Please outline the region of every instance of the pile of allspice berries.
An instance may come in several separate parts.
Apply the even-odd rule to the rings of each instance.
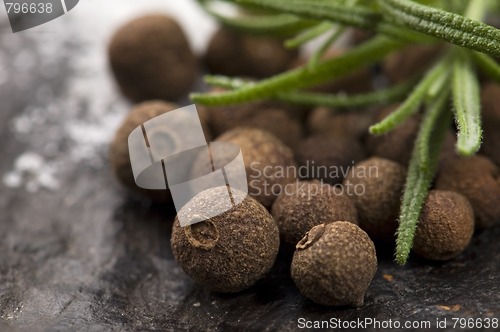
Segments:
[[[361,306],[367,289],[376,272],[377,262],[375,246],[394,246],[399,209],[412,147],[422,115],[416,114],[394,131],[382,136],[369,136],[367,127],[386,115],[398,105],[349,111],[323,108],[310,109],[266,101],[224,107],[197,107],[207,141],[234,143],[241,148],[248,179],[248,195],[234,190],[232,195],[243,202],[222,214],[182,228],[177,218],[173,225],[171,245],[176,260],[187,274],[198,283],[216,292],[238,292],[248,288],[266,276],[275,262],[280,247],[294,250],[290,274],[301,293],[314,302],[329,306]],[[136,104],[117,131],[110,147],[110,163],[118,180],[126,186],[156,201],[173,204],[168,190],[144,190],[136,186],[131,169],[128,146],[128,134],[147,120],[180,107],[174,103],[192,91],[202,72],[260,79],[306,63],[297,51],[285,49],[282,40],[246,35],[222,27],[212,38],[205,53],[199,57],[194,54],[182,29],[175,19],[160,13],[137,18],[121,27],[113,36],[109,45],[109,63],[118,85],[124,96]],[[455,132],[451,127],[440,157],[439,172],[425,204],[415,237],[413,253],[429,260],[448,260],[457,256],[468,246],[475,230],[489,228],[500,223],[500,86],[486,81],[482,85],[482,103],[485,132],[484,144],[480,154],[466,159],[458,157],[455,152]],[[371,91],[376,77],[384,77],[394,85],[426,69],[441,52],[443,47],[416,45],[389,56],[374,69],[364,68],[313,90],[325,92],[361,93]],[[189,213],[198,214],[226,197],[228,188],[218,187],[200,193],[183,207]],[[353,32],[350,42],[353,46],[367,37]],[[336,48],[325,56],[332,57],[342,54],[344,50]]]

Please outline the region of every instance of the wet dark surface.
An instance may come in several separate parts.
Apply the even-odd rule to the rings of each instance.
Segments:
[[[500,318],[500,227],[475,235],[471,246],[455,260],[440,265],[413,259],[406,267],[399,267],[391,260],[391,250],[382,250],[377,274],[367,293],[364,307],[357,309],[333,309],[317,306],[301,297],[289,276],[288,256],[282,253],[270,276],[246,292],[234,295],[223,295],[211,293],[194,284],[173,261],[169,240],[171,221],[174,215],[172,207],[152,204],[129,194],[114,180],[106,162],[106,144],[96,149],[94,158],[103,163],[66,157],[82,142],[52,132],[65,133],[65,125],[70,119],[59,122],[45,119],[22,134],[13,125],[20,116],[30,112],[27,107],[35,104],[44,109],[53,103],[52,99],[40,100],[38,90],[41,84],[52,89],[54,100],[72,98],[72,90],[68,86],[77,74],[64,56],[49,79],[38,73],[44,66],[33,66],[27,75],[30,79],[19,85],[8,81],[18,74],[9,61],[21,50],[30,49],[36,64],[41,63],[32,37],[20,37],[22,42],[2,50],[8,80],[0,86],[0,176],[10,172],[20,154],[28,151],[41,153],[47,161],[55,160],[61,163],[54,176],[59,180],[58,188],[29,190],[29,186],[0,184],[0,330],[20,328],[24,330],[98,331],[109,330],[256,330],[297,330],[300,317],[309,320],[328,320],[332,318],[347,320],[374,318],[381,320],[428,321],[435,327],[436,321],[447,318],[449,331],[453,330],[453,317]],[[84,94],[75,110],[59,108],[60,117],[67,116],[90,124],[95,120],[85,99],[89,102],[97,96]],[[71,52],[74,45],[64,43],[66,52]],[[55,149],[43,150],[50,142]]]

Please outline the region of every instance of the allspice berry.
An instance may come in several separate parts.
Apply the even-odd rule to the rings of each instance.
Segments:
[[[297,245],[291,267],[292,278],[302,294],[311,300],[319,304],[329,306],[348,306],[359,307],[363,304],[366,291],[375,274],[377,267],[377,262],[375,246],[366,233],[353,223],[340,221],[328,224],[322,224],[312,228]]]
[[[486,155],[500,167],[500,89],[500,85],[493,83],[488,83],[482,87],[481,94],[482,111],[484,135],[482,152]]]
[[[279,233],[275,222],[266,209],[256,201],[242,192],[232,189],[233,200],[242,202],[222,214],[187,226],[181,227],[177,216],[173,226],[171,242],[174,257],[186,273],[198,283],[214,291],[230,293],[241,291],[250,287],[265,276],[274,264],[279,248]],[[201,192],[183,207],[179,213],[184,220],[198,220],[209,213],[221,208],[220,203],[227,200],[228,192],[228,187],[218,187]]]
[[[424,258],[432,260],[447,260],[453,258],[462,252],[469,244],[474,232],[474,214],[471,206],[467,198],[455,192],[435,190],[431,190],[425,202],[416,231],[414,240],[413,249],[415,253]]]
[[[436,189],[454,191],[460,193],[468,199],[474,211],[477,227],[483,229],[500,224],[500,170],[489,158],[479,155],[466,158],[460,158],[449,160],[443,164],[436,180]]]
[[[134,179],[130,159],[128,140],[130,133],[145,122],[160,115],[179,108],[179,106],[175,104],[162,101],[148,101],[135,106],[126,117],[116,132],[114,138],[111,143],[109,153],[110,165],[116,177],[122,184],[131,189],[139,192],[155,200],[164,201],[170,200],[170,192],[167,190],[153,190],[143,189],[137,186]],[[180,142],[183,138],[171,132],[163,132],[161,127],[150,128],[163,135],[168,135],[168,140],[175,143],[176,141]],[[200,113],[200,117],[207,141],[210,137],[206,124],[203,120],[207,118]]]
[[[188,93],[197,76],[197,60],[182,29],[173,18],[163,15],[149,15],[140,17],[129,22],[118,30],[112,38],[109,45],[109,62],[122,93],[131,100],[136,102],[152,99],[158,99],[174,101]]]
[[[324,107],[318,107],[309,114],[307,121],[307,128],[309,133],[313,135],[323,134],[338,138],[349,137],[353,137],[360,138],[368,132],[368,128],[373,122],[372,112],[368,111],[368,112],[359,111],[353,112],[341,112]]]
[[[360,227],[368,233],[372,239],[376,240],[387,241],[393,240],[398,225],[397,221],[399,213],[402,193],[404,188],[406,176],[406,169],[401,165],[395,162],[385,159],[376,157],[372,157],[355,165],[350,171],[343,183],[343,187],[353,201],[358,211],[358,218]]]
[[[372,135],[368,136],[365,142],[365,146],[368,152],[372,155],[392,160],[406,166],[408,165],[410,161],[414,143],[419,130],[421,115],[419,114],[415,114],[407,119],[401,124],[393,130],[385,134],[376,136]],[[382,120],[400,105],[392,105],[383,109],[376,115],[375,122],[378,122]]]
[[[303,140],[298,146],[296,150],[296,160],[300,167],[300,177],[303,179],[319,179],[326,183],[333,185],[340,183],[351,166],[367,157],[366,156],[364,149],[355,137],[347,137],[337,138],[324,134],[312,136]]]
[[[277,222],[281,237],[284,243],[295,245],[314,226],[324,223],[328,223],[342,220],[357,223],[357,214],[355,206],[348,196],[336,188],[327,184],[323,184],[317,180],[311,181],[299,181],[288,186],[275,201],[272,208],[272,216]]]
[[[295,181],[297,173],[297,166],[293,157],[292,150],[286,146],[278,139],[273,135],[267,131],[256,128],[238,127],[225,133],[216,139],[216,142],[223,142],[232,143],[241,148],[242,154],[244,161],[248,184],[248,193],[266,208],[270,209],[275,199],[282,191],[286,185]],[[223,158],[220,151],[219,158]]]
[[[275,75],[286,70],[297,57],[298,51],[285,48],[282,40],[274,38],[261,36],[255,36],[244,34],[226,28],[222,28],[215,33],[208,46],[205,56],[205,62],[210,72],[220,74],[231,76],[243,76],[261,78]]]
[[[389,55],[383,62],[383,70],[392,83],[400,83],[419,75],[430,67],[442,52],[444,48],[439,45],[412,45],[400,51]]]
[[[261,128],[268,131],[279,139],[289,147],[295,148],[303,136],[302,127],[298,119],[291,114],[293,110],[287,109],[282,105],[276,103],[266,102],[254,102],[244,104],[224,106],[220,107],[199,107],[199,109],[205,109],[210,116],[210,125],[215,136],[220,135],[227,131],[240,126]]]

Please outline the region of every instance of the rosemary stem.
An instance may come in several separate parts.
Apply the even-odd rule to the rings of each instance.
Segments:
[[[296,48],[316,38],[325,33],[329,30],[334,27],[334,24],[329,22],[322,22],[304,31],[298,35],[285,41],[285,47],[290,48]]]
[[[389,53],[399,48],[404,45],[399,42],[382,37],[375,37],[354,49],[338,57],[321,62],[315,68],[309,68],[306,66],[300,67],[248,86],[244,86],[236,90],[215,94],[191,94],[191,98],[194,102],[211,106],[218,106],[238,103],[242,103],[259,99],[271,98],[277,94],[283,92],[316,85],[336,78],[346,74],[357,68],[370,65],[382,58]]]
[[[451,113],[446,110],[446,103],[448,96],[448,91],[438,97],[428,108],[423,120],[413,151],[412,157],[409,166],[402,202],[398,227],[396,245],[396,260],[398,264],[403,265],[407,262],[413,243],[415,233],[422,209],[437,168],[440,149],[451,120]],[[428,156],[424,160],[420,159],[422,154]]]
[[[386,133],[392,130],[417,111],[419,107],[424,100],[429,90],[433,85],[442,75],[446,75],[449,70],[448,62],[451,56],[447,56],[442,59],[432,68],[428,72],[425,76],[419,83],[401,106],[377,124],[372,125],[369,130],[373,134],[378,135]]]
[[[459,52],[460,54],[456,58],[454,62],[453,87],[453,101],[455,113],[455,117],[458,129],[457,152],[463,156],[469,156],[475,154],[479,149],[481,145],[482,135],[481,116],[480,91],[479,83],[473,68],[470,55],[464,52]]]

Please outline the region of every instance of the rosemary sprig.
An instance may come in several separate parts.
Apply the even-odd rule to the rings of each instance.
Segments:
[[[319,23],[309,20],[305,20],[294,15],[288,14],[249,15],[241,15],[234,17],[224,15],[211,8],[210,4],[211,0],[198,0],[198,2],[205,11],[218,20],[221,24],[247,33],[260,34],[290,35],[302,30]]]
[[[328,50],[333,43],[344,33],[345,29],[345,28],[338,26],[336,26],[331,34],[325,42],[312,54],[310,59],[308,63],[309,68],[314,68],[321,60],[323,56]]]
[[[334,27],[334,24],[329,22],[322,22],[310,28],[303,31],[303,32],[292,38],[285,40],[285,47],[290,48],[296,48],[320,36],[328,31]]]
[[[340,109],[355,108],[385,104],[398,101],[405,97],[413,86],[416,80],[410,80],[403,83],[386,89],[360,94],[347,95],[343,93],[331,94],[297,91],[282,93],[278,94],[274,99],[284,102],[308,106],[319,106],[332,107]],[[205,83],[215,86],[231,89],[237,89],[246,85],[250,85],[255,83],[240,79],[223,76],[215,76],[207,75],[204,79]]]
[[[469,1],[470,4],[467,16],[475,18],[473,19],[439,9],[419,4],[413,1],[405,0],[377,0],[381,7],[387,15],[395,23],[399,24],[404,27],[439,38],[459,46],[489,54],[495,56],[500,56],[500,30],[478,21],[478,14],[483,12],[486,5],[486,1]]]
[[[231,91],[214,94],[205,94],[194,93],[189,96],[194,102],[212,106],[218,106],[245,102],[273,97],[278,93],[316,85],[328,81],[346,74],[355,69],[373,64],[389,53],[397,49],[402,47],[402,43],[382,37],[374,37],[374,38],[352,50],[338,57],[323,61],[313,68],[309,68],[306,66],[295,69],[289,71],[261,81],[260,82]]]
[[[419,133],[416,140],[409,166],[402,202],[398,227],[396,245],[396,260],[401,266],[406,263],[413,245],[413,240],[422,209],[437,168],[441,146],[451,121],[451,112],[446,111],[446,103],[448,99],[449,91],[444,91],[433,103],[429,105],[423,119]],[[423,154],[426,158],[421,158]]]
[[[492,3],[486,0],[468,1],[422,0],[418,2],[407,0],[348,1],[316,0],[224,0],[228,2],[239,2],[277,12],[280,20],[284,20],[285,15],[311,25],[298,29],[303,33],[291,40],[298,45],[324,34],[335,26],[351,26],[379,33],[376,37],[339,57],[319,62],[319,57],[330,44],[330,39],[317,51],[310,62],[301,67],[258,82],[252,82],[221,77],[210,77],[206,80],[215,85],[224,86],[233,90],[215,94],[192,94],[194,102],[210,105],[225,105],[263,99],[274,99],[296,104],[328,106],[338,108],[352,108],[394,101],[410,93],[400,107],[383,120],[369,128],[372,133],[381,134],[393,129],[419,110],[421,105],[426,105],[426,111],[414,146],[402,201],[397,238],[396,261],[403,265],[408,259],[420,214],[437,167],[439,152],[445,135],[450,126],[453,113],[446,108],[448,97],[452,91],[455,118],[459,129],[457,149],[461,155],[473,155],[479,148],[481,141],[479,86],[473,62],[491,78],[500,82],[500,66],[492,57],[500,57],[500,30],[481,22],[487,8],[498,11],[500,7],[487,7]],[[334,95],[300,91],[299,89],[306,88],[340,77],[360,67],[371,65],[392,51],[402,48],[408,41],[420,43],[436,42],[440,39],[451,43],[448,53],[442,58],[417,82],[410,82],[384,90],[356,95]],[[294,28],[278,20],[271,24],[271,31]],[[257,20],[247,24],[257,32],[265,30]]]
[[[473,68],[469,54],[463,52],[459,52],[460,54],[454,59],[453,78],[453,98],[456,122],[458,129],[457,151],[460,155],[467,156],[475,154],[480,148],[482,139],[480,93],[479,83]]]
[[[449,71],[449,64],[448,66],[449,56],[439,61],[434,67],[429,70],[425,76],[417,85],[402,105],[400,106],[380,122],[371,126],[370,129],[370,133],[377,135],[386,133],[392,130],[413,114],[418,111],[418,109],[425,99],[430,88],[434,83],[438,79]]]
[[[344,3],[328,1],[288,0],[237,0],[238,2],[248,4],[259,5],[265,8],[271,9],[293,14],[299,15],[306,18],[330,21],[359,28],[378,32],[401,40],[422,42],[430,40],[426,36],[408,29],[402,28],[386,20],[378,11],[358,5],[351,5],[349,6]]]

